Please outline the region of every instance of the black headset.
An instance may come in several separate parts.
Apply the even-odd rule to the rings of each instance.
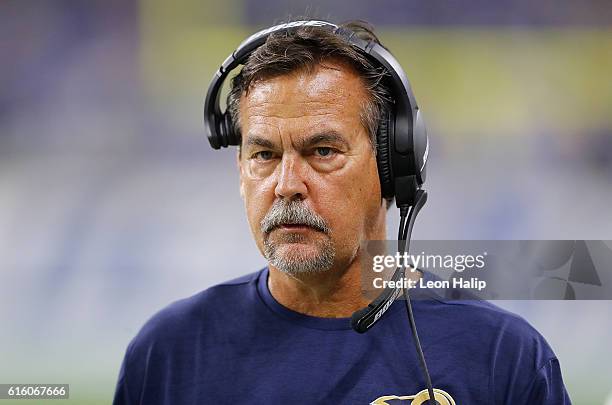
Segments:
[[[240,134],[236,132],[228,111],[221,112],[220,95],[223,84],[230,72],[247,61],[252,52],[265,43],[270,35],[280,33],[290,33],[302,27],[318,27],[329,30],[342,38],[379,66],[383,67],[389,74],[393,101],[391,108],[380,121],[376,138],[378,170],[383,198],[390,199],[395,197],[398,207],[405,205],[411,206],[415,203],[417,190],[423,185],[426,175],[426,165],[429,148],[427,133],[422,117],[408,79],[397,60],[381,45],[373,41],[364,41],[349,29],[325,21],[310,20],[292,22],[274,26],[260,31],[247,38],[223,63],[214,75],[206,95],[204,105],[204,126],[211,146],[215,149],[232,145],[239,145],[241,140]]]
[[[416,216],[427,200],[427,193],[421,188],[425,180],[429,145],[426,129],[407,76],[396,59],[381,45],[372,40],[368,41],[362,39],[349,29],[326,21],[308,20],[280,24],[260,31],[247,38],[223,63],[213,77],[204,101],[204,126],[211,146],[215,149],[241,144],[240,134],[235,132],[229,111],[222,112],[220,104],[221,89],[230,72],[237,67],[246,63],[250,55],[259,47],[264,44],[269,36],[278,33],[290,33],[302,27],[318,27],[329,30],[340,37],[378,65],[384,68],[389,75],[393,103],[380,121],[376,136],[377,164],[382,197],[386,199],[395,198],[396,204],[400,209],[400,225],[398,235],[398,250],[402,253],[408,250],[411,232]],[[370,305],[352,314],[351,325],[356,332],[363,333],[370,329],[398,297],[402,290],[386,288]],[[404,289],[405,301],[414,342],[424,377],[431,403],[436,403],[435,395],[416,328],[408,290]],[[397,282],[404,276],[404,269],[398,266],[391,279]]]

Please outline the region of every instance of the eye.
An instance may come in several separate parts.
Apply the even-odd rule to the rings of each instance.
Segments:
[[[315,150],[315,154],[320,157],[328,157],[333,155],[334,151],[335,150],[329,147],[317,147]]]
[[[263,161],[267,161],[272,159],[274,155],[273,156],[273,152],[265,150],[264,151],[260,151],[253,154],[252,157],[254,159]]]

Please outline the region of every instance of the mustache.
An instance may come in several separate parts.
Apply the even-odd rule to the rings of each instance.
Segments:
[[[328,234],[330,229],[325,220],[313,211],[304,203],[300,200],[276,200],[267,214],[261,221],[260,226],[262,233],[266,234],[270,232],[275,228],[285,224],[300,225],[305,225],[323,233]]]

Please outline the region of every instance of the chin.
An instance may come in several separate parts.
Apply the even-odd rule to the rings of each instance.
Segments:
[[[305,243],[283,243],[266,250],[264,253],[270,264],[282,272],[293,275],[304,274],[322,273],[331,269],[334,262],[335,252],[331,245],[323,246],[323,247]]]

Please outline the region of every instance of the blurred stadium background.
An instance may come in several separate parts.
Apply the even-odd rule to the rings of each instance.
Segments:
[[[430,201],[415,225],[414,239],[612,239],[612,8],[608,1],[442,1],[360,0],[331,2],[310,0],[142,1],[4,1],[0,2],[0,362],[0,383],[71,383],[71,404],[110,404],[118,370],[127,343],[152,313],[172,301],[224,280],[259,269],[264,263],[250,237],[238,191],[234,152],[212,152],[201,130],[201,101],[213,71],[247,34],[291,16],[308,15],[335,20],[364,19],[374,24],[383,40],[404,65],[426,118],[432,143],[428,183]],[[501,304],[523,315],[546,336],[561,360],[567,386],[575,404],[602,404],[612,389],[612,302],[505,302]],[[392,229],[398,221],[394,213],[388,218]]]

